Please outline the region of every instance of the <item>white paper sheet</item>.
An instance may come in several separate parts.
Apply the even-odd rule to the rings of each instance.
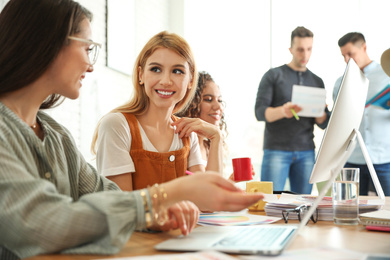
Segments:
[[[296,114],[301,117],[318,117],[322,116],[325,108],[326,102],[326,90],[322,88],[310,87],[307,86],[293,85],[292,99],[291,102],[301,107],[303,109]]]

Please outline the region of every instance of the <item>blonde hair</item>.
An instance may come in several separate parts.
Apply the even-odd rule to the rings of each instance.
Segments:
[[[134,88],[134,92],[129,102],[114,109],[109,113],[131,113],[136,115],[140,115],[146,112],[149,106],[149,99],[144,88],[140,83],[139,74],[139,70],[143,71],[145,67],[147,59],[159,48],[166,48],[173,51],[183,58],[188,62],[190,73],[190,84],[184,97],[175,106],[172,113],[174,114],[185,110],[190,103],[196,91],[197,81],[197,70],[193,53],[189,45],[185,39],[174,33],[170,33],[166,31],[162,31],[151,38],[146,44],[139,54],[134,65],[132,79]],[[100,120],[95,130],[92,141],[91,148],[92,154],[96,154],[96,143],[98,135],[98,131],[101,120]]]

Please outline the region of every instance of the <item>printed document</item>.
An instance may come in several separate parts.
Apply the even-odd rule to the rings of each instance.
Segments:
[[[291,102],[301,107],[303,109],[296,114],[301,117],[318,117],[322,116],[325,109],[326,103],[326,90],[322,88],[311,87],[298,85],[293,85],[292,98]]]

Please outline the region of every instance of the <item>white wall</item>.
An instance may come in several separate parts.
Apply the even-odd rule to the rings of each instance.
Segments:
[[[256,172],[259,172],[260,161],[262,156],[263,124],[256,122],[254,115],[254,102],[256,98],[257,88],[261,76],[270,66],[270,42],[269,38],[270,32],[269,21],[270,17],[268,1],[258,1],[254,0],[238,1],[227,0],[223,2],[223,9],[220,1],[197,0],[199,1],[186,1],[185,37],[193,48],[198,64],[198,69],[208,71],[220,87],[223,98],[226,102],[226,108],[225,112],[229,134],[227,141],[230,153],[226,166],[226,174],[232,171],[231,158],[238,157],[251,157]]]
[[[332,106],[332,92],[335,80],[344,73],[345,65],[337,43],[338,39],[348,32],[355,31],[361,32],[365,35],[368,47],[368,52],[371,58],[379,62],[380,55],[386,49],[390,47],[390,35],[386,29],[382,29],[388,22],[387,12],[390,6],[390,1],[384,0],[328,0],[324,1],[314,0],[270,0],[266,1],[248,0],[228,0],[222,1],[199,0],[195,1],[185,1],[185,37],[190,43],[194,50],[200,70],[206,70],[212,75],[220,86],[224,99],[227,104],[226,112],[229,134],[227,141],[230,149],[230,159],[239,156],[251,156],[255,171],[259,173],[261,164],[264,123],[255,121],[254,108],[258,86],[262,76],[270,67],[276,67],[291,61],[291,55],[289,51],[291,31],[298,26],[305,26],[314,32],[313,54],[307,67],[324,80],[327,91],[328,105]],[[315,134],[315,140],[318,148],[322,138],[323,131],[316,127]]]

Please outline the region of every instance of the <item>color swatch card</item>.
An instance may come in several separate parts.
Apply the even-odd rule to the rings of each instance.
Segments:
[[[269,224],[277,221],[281,219],[280,217],[276,217],[260,215],[250,214],[249,215],[248,210],[245,210],[237,212],[225,212],[205,213],[201,213],[198,222],[199,225],[208,226],[243,226],[250,225]]]

